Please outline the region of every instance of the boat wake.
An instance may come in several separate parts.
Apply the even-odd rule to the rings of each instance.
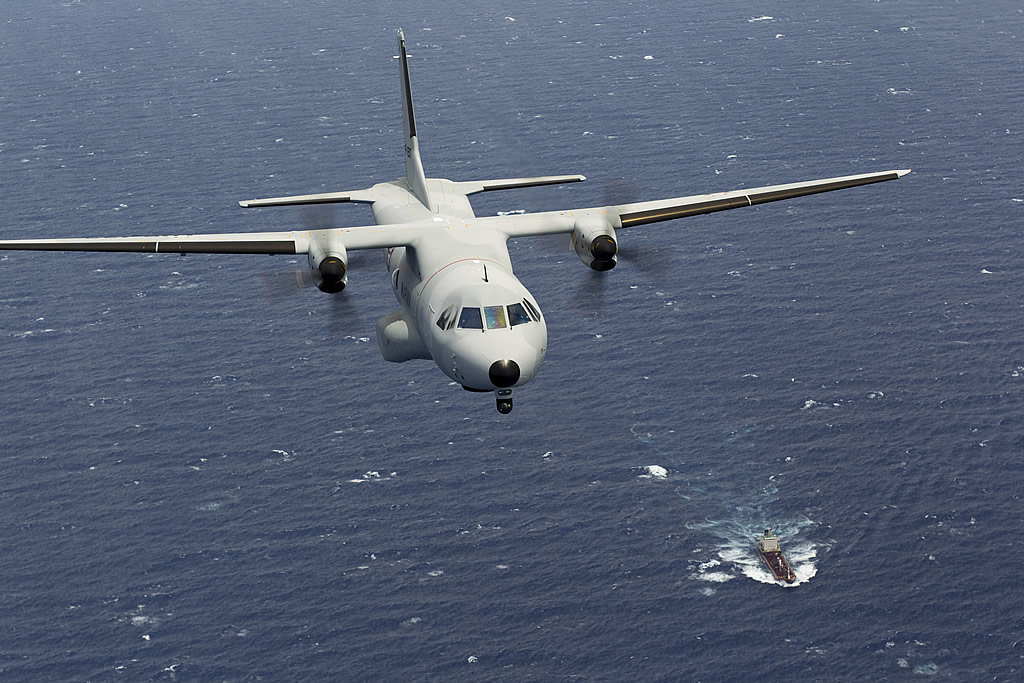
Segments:
[[[689,564],[690,578],[702,582],[700,593],[713,595],[719,586],[735,578],[745,577],[763,583],[795,587],[808,582],[816,576],[819,551],[828,547],[810,540],[809,533],[819,524],[804,516],[781,515],[777,512],[779,495],[776,479],[764,462],[752,457],[756,450],[759,425],[747,425],[723,435],[725,458],[715,464],[678,462],[678,454],[686,451],[681,444],[668,445],[680,438],[675,431],[656,430],[634,424],[632,431],[641,443],[657,452],[658,461],[672,465],[668,468],[658,467],[664,474],[659,479],[675,483],[675,493],[686,501],[689,509],[699,509],[705,516],[703,520],[688,522],[684,527],[714,541],[709,545],[702,545],[695,550]],[[775,578],[760,556],[756,544],[767,527],[778,536],[783,553],[796,575],[796,580],[789,584]],[[763,480],[764,486],[750,485]]]

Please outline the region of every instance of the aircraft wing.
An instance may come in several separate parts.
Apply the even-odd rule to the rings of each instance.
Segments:
[[[69,239],[32,239],[0,241],[0,249],[11,250],[80,251],[113,252],[254,254],[298,254],[296,233],[237,233],[233,234],[219,234],[159,236],[113,237]]]
[[[307,254],[311,241],[339,239],[348,250],[383,248],[409,245],[418,236],[418,230],[413,226],[387,225],[305,231],[254,233],[235,233],[157,236],[113,237],[66,239],[29,239],[0,241],[0,250],[84,251],[111,252],[245,254]]]
[[[911,172],[910,170],[894,170],[731,191],[570,211],[552,212],[503,217],[501,229],[511,237],[572,232],[576,218],[586,215],[602,216],[614,228],[627,228],[652,223],[748,206],[897,179]]]

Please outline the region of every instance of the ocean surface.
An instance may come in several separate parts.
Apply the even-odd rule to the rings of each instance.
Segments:
[[[348,290],[337,298],[294,286],[298,257],[0,252],[0,679],[13,681],[310,680],[1020,681],[1024,673],[1024,500],[1024,12],[1018,2],[935,0],[616,2],[344,3],[321,1],[7,0],[0,17],[0,237],[7,239],[246,231],[370,224],[367,208],[239,210],[238,199],[359,188],[404,175],[394,30],[405,28],[426,173],[458,180],[561,173],[585,173],[586,184],[487,194],[474,202],[478,214],[591,206],[901,168],[915,173],[890,183],[621,231],[620,267],[599,277],[551,241],[523,239],[510,245],[518,274],[548,318],[549,352],[540,376],[517,393],[514,413],[498,415],[492,397],[461,391],[428,362],[385,363],[376,348],[374,321],[395,307],[379,252],[354,257]],[[767,525],[778,532],[800,581],[780,586],[759,563],[754,540]]]

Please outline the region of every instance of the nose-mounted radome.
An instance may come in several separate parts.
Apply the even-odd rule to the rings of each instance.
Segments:
[[[489,368],[488,375],[491,382],[495,387],[501,389],[513,386],[520,380],[520,367],[515,360],[496,360]]]

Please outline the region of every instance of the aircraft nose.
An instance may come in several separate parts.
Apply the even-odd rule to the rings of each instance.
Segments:
[[[520,378],[520,367],[514,360],[499,360],[492,363],[489,369],[488,375],[491,382],[495,387],[502,388],[510,387],[516,384]]]

